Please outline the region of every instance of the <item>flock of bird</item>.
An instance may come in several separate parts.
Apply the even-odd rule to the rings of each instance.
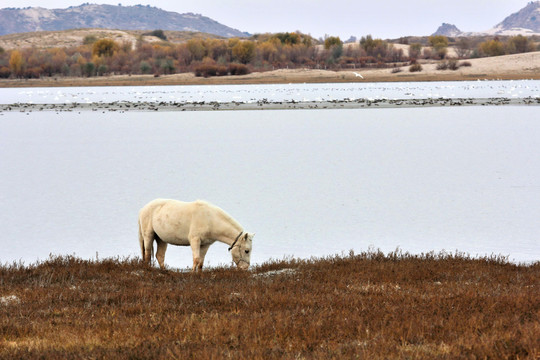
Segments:
[[[150,111],[169,110],[232,109],[271,108],[313,108],[387,106],[416,106],[451,105],[516,103],[537,104],[540,100],[540,81],[522,80],[524,81],[481,81],[421,83],[393,83],[295,84],[267,85],[196,86],[124,87],[84,88],[0,89],[0,100],[5,103],[0,105],[0,111],[31,111],[44,110],[69,111],[89,109],[107,111],[146,110]],[[362,73],[352,72],[358,77],[363,78]]]

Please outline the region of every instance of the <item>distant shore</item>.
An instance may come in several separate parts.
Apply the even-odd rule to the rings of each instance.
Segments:
[[[540,98],[510,98],[506,97],[490,98],[446,98],[415,99],[401,99],[397,100],[387,99],[366,99],[319,101],[278,101],[272,102],[265,100],[250,102],[218,102],[214,101],[186,102],[163,102],[159,103],[142,101],[134,102],[118,101],[107,103],[98,102],[86,103],[52,104],[28,103],[0,104],[0,115],[6,112],[20,112],[27,113],[41,111],[68,112],[95,111],[103,112],[164,111],[219,111],[242,110],[279,110],[342,109],[377,108],[394,108],[464,106],[502,106],[506,105],[521,106],[540,106]]]
[[[466,60],[471,66],[462,66],[457,70],[437,70],[437,61],[422,64],[422,72],[409,72],[409,66],[400,67],[401,72],[392,72],[392,68],[376,69],[369,68],[355,69],[343,69],[338,71],[314,69],[284,69],[262,72],[256,72],[243,76],[197,77],[192,73],[182,73],[155,77],[151,75],[117,75],[86,78],[62,77],[55,77],[36,79],[0,79],[0,87],[71,87],[94,86],[149,86],[172,85],[223,85],[248,84],[322,83],[365,82],[396,82],[441,81],[489,80],[512,80],[531,79],[540,80],[540,51],[528,53]]]

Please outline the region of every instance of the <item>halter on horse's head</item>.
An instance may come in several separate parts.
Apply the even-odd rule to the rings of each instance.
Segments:
[[[244,233],[242,230],[228,249],[231,253],[233,260],[239,268],[246,270],[250,264],[250,260],[252,245],[252,239],[255,234]]]

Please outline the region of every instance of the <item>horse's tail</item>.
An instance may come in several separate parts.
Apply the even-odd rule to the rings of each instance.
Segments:
[[[138,233],[140,245],[142,258],[144,262],[145,257],[144,240],[142,233],[142,231],[140,219],[139,218],[138,225]]]
[[[147,261],[146,260],[146,255],[145,257],[146,252],[144,244],[144,239],[143,235],[142,226],[140,219],[139,218],[138,225],[138,229],[139,241],[141,250],[141,254],[143,262]],[[150,262],[153,261],[154,255],[153,239],[152,242],[150,253]]]

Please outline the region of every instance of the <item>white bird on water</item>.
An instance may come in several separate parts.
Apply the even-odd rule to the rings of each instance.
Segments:
[[[363,77],[360,73],[354,72],[353,72],[357,78],[358,77],[359,77],[363,79]]]

